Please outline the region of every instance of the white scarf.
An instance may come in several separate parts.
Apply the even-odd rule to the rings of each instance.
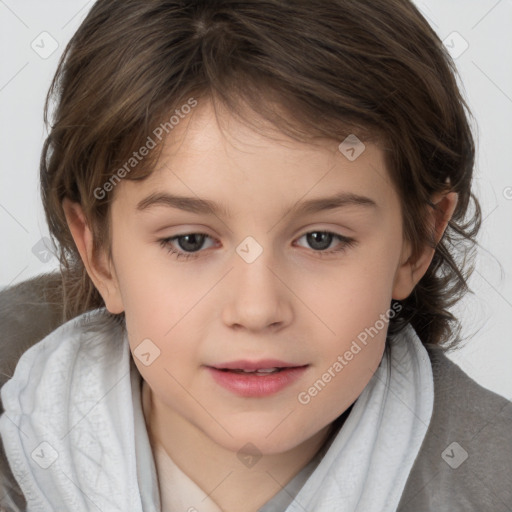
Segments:
[[[27,350],[20,358],[12,378],[2,387],[1,395],[5,412],[0,418],[0,433],[11,469],[27,501],[27,512],[73,511],[134,512],[160,512],[158,479],[144,420],[141,397],[141,377],[133,361],[126,335],[118,325],[105,321],[105,309],[99,309],[70,320]],[[434,394],[432,370],[428,354],[412,327],[408,325],[399,335],[391,337],[391,362],[385,351],[379,367],[355,403],[349,415],[324,457],[286,510],[292,512],[311,510],[318,512],[388,512],[395,511],[431,420]]]

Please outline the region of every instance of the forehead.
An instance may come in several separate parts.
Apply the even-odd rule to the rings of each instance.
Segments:
[[[338,199],[347,206],[374,205],[378,208],[390,207],[390,203],[398,201],[385,166],[383,151],[373,143],[362,143],[355,148],[360,154],[353,160],[347,157],[347,143],[333,139],[317,139],[312,143],[293,140],[269,125],[262,124],[262,132],[250,128],[227,112],[212,108],[211,102],[198,103],[194,111],[180,120],[166,139],[156,168],[145,181],[122,180],[123,192],[117,191],[124,201],[129,203],[132,210],[145,210],[160,195],[186,196],[190,201],[181,201],[181,205],[199,213],[214,213],[229,217],[246,207],[260,207],[278,203],[289,206],[309,202],[309,210],[313,212],[321,206],[315,198],[338,195]],[[165,206],[165,198],[159,205]]]

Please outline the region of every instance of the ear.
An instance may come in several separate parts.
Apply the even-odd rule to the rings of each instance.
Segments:
[[[418,258],[414,261],[411,260],[411,253],[410,242],[403,243],[403,248],[400,260],[400,265],[396,271],[393,286],[392,298],[396,300],[403,300],[411,294],[417,284],[426,272],[434,256],[435,250],[427,244]],[[439,193],[434,195],[431,199],[432,203],[436,205],[436,209],[429,206],[429,220],[436,247],[443,235],[448,223],[452,216],[458,200],[458,195],[455,191],[449,193]]]
[[[93,255],[93,236],[86,219],[80,204],[65,198],[62,203],[63,208],[69,228],[88,274],[92,281],[104,300],[106,307],[110,313],[120,313],[124,311],[117,277],[113,265],[110,261],[106,252],[102,250],[101,254]]]

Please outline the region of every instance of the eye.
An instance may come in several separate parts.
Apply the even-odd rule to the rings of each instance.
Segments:
[[[179,235],[159,240],[161,246],[176,257],[176,259],[188,259],[198,257],[193,253],[198,251],[202,246],[205,238],[212,238],[204,233],[189,233],[187,234]],[[176,240],[180,240],[179,245],[181,245],[185,252],[174,249],[172,243]]]
[[[340,253],[353,246],[357,243],[354,239],[326,231],[311,231],[301,236],[298,240],[305,237],[308,243],[313,247],[313,251],[321,257],[328,256],[334,253]],[[158,240],[159,244],[177,259],[189,259],[198,257],[195,253],[200,251],[206,238],[212,238],[204,233],[186,233],[188,234],[178,235]],[[336,238],[341,243],[340,247],[326,251],[325,249],[329,247]],[[173,245],[176,240],[181,249],[177,250]]]
[[[327,231],[311,231],[301,236],[299,239],[306,237],[307,242],[313,247],[320,257],[328,256],[334,253],[339,253],[344,251],[350,247],[354,246],[356,242],[354,239],[340,235]],[[326,251],[324,250],[336,239],[341,243],[340,247]]]

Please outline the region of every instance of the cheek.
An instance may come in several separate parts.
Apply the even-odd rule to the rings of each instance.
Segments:
[[[339,396],[357,397],[368,382],[381,360],[383,354],[389,321],[397,314],[391,307],[394,254],[382,246],[378,252],[376,246],[368,255],[363,255],[351,264],[347,262],[321,281],[316,281],[316,287],[308,287],[306,281],[297,293],[305,298],[304,302],[311,305],[315,315],[308,311],[307,316],[314,319],[316,327],[315,337],[319,359],[315,377],[323,382],[329,380],[328,388]],[[331,393],[327,392],[325,398]]]
[[[317,274],[314,279],[314,286],[311,286],[311,276],[307,275],[296,281],[294,292],[310,309],[305,313],[310,317],[316,317],[315,323],[318,327],[319,331],[329,339],[336,340],[341,333],[344,338],[357,336],[360,331],[373,325],[391,306],[393,267],[391,263],[383,259],[366,259],[362,257],[351,263],[345,262],[337,268],[319,279]]]
[[[351,360],[347,359],[344,353],[339,354],[340,358],[335,357],[311,379],[309,385],[302,390],[297,398],[302,414],[307,418],[316,418],[316,425],[308,425],[313,431],[332,421],[348,408],[360,395],[374,374],[382,358],[384,347],[384,342],[376,338],[371,346],[364,347],[360,343],[360,351],[352,356]]]
[[[131,238],[128,232],[118,236],[117,243],[113,248],[113,253],[118,280],[123,303],[125,309],[128,332],[137,331],[137,336],[148,337],[156,335],[160,336],[172,326],[175,308],[179,305],[182,289],[180,285],[178,272],[171,273],[169,269],[174,268],[166,260],[165,250],[160,248],[157,243],[144,242]]]

